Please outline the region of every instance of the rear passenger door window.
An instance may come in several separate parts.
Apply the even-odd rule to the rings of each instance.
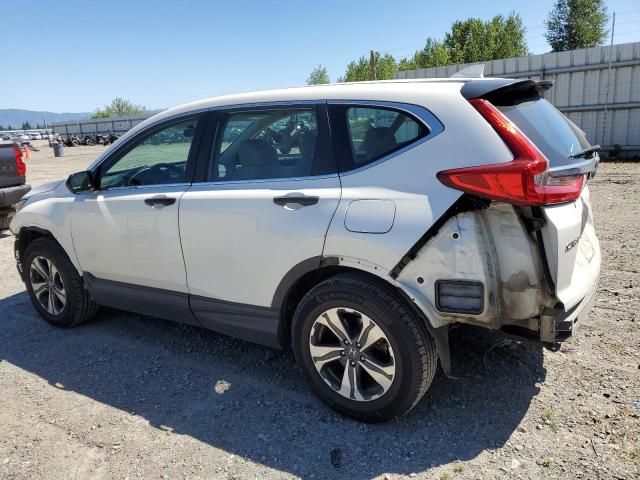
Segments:
[[[392,108],[373,106],[343,105],[331,105],[330,110],[334,142],[338,155],[341,171],[346,171],[361,167],[380,159],[416,141],[429,133],[427,127],[409,114]]]
[[[214,153],[207,177],[207,181],[240,181],[261,180],[312,176],[335,171],[324,125],[319,126],[317,106],[295,108],[269,109],[263,108],[233,112],[227,112],[221,115],[220,126],[214,147]]]

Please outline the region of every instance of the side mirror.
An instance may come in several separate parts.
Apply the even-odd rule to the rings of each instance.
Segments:
[[[94,190],[96,188],[95,181],[91,172],[89,171],[82,171],[70,175],[66,182],[66,186],[71,193],[75,194],[83,192],[88,191]]]

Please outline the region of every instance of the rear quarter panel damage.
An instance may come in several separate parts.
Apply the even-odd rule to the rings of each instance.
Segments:
[[[513,206],[495,203],[486,209],[462,213],[452,217],[422,249],[414,260],[407,265],[397,278],[397,283],[424,312],[434,328],[450,323],[461,322],[496,328],[506,324],[539,316],[543,307],[552,304],[552,298],[547,294],[541,260],[536,245]],[[437,280],[463,280],[481,282],[484,286],[484,310],[479,314],[440,312],[436,307],[436,294],[435,285]]]

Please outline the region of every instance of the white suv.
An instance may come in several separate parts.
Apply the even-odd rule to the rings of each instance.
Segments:
[[[162,112],[130,130],[83,172],[32,190],[11,224],[18,266],[36,311],[47,321],[61,327],[75,326],[91,318],[102,305],[187,323],[275,347],[291,347],[312,389],[336,410],[366,421],[382,421],[408,412],[432,383],[438,359],[446,375],[450,374],[448,327],[462,322],[556,343],[568,337],[588,311],[600,270],[600,251],[594,229],[587,185],[598,164],[597,146],[590,146],[583,133],[541,96],[550,83],[527,80],[459,79],[376,82],[300,88],[228,96],[196,102]]]

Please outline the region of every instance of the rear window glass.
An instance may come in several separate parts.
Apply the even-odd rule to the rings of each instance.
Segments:
[[[548,159],[552,168],[565,166],[577,162],[571,156],[591,146],[582,131],[544,98],[511,106],[502,106],[498,107],[509,119],[515,123],[542,152]]]

